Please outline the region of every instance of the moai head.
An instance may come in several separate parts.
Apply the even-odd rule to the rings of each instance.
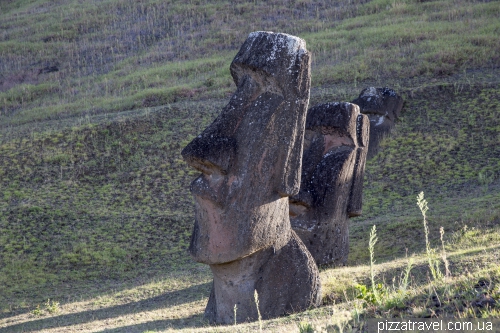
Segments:
[[[339,265],[346,263],[348,251],[348,218],[361,215],[362,201],[362,186],[368,143],[369,130],[368,117],[360,114],[358,105],[344,102],[317,105],[308,111],[307,117],[300,191],[299,194],[290,198],[290,214],[292,227],[307,247],[318,264],[332,264]]]
[[[195,201],[196,220],[189,250],[196,261],[211,264],[227,263],[249,255],[263,248],[283,246],[289,240],[291,231],[288,216],[288,196],[299,193],[303,137],[310,82],[309,66],[310,58],[303,40],[290,35],[266,32],[256,32],[250,34],[231,64],[230,70],[237,88],[229,103],[211,125],[187,145],[182,152],[183,160],[203,173],[190,185]]]
[[[363,89],[358,98],[352,101],[352,103],[358,105],[362,114],[366,114],[369,118],[370,122],[370,145],[367,158],[369,159],[376,155],[378,151],[380,141],[388,134],[390,133],[401,112],[403,105],[403,99],[393,90],[387,87],[381,88],[370,87]]]

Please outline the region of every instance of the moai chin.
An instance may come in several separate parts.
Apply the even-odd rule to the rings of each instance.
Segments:
[[[213,123],[187,145],[182,152],[183,160],[203,173],[190,184],[195,203],[195,221],[189,252],[197,262],[209,264],[214,276],[212,291],[204,314],[211,322],[228,324],[235,322],[234,309],[236,305],[237,322],[258,319],[254,295],[255,289],[259,296],[259,310],[264,319],[304,310],[319,303],[319,274],[313,259],[290,225],[288,197],[299,193],[303,139],[310,84],[310,55],[302,39],[285,34],[268,32],[255,32],[250,34],[231,64],[230,71],[238,89]]]
[[[360,114],[358,106],[347,102],[316,105],[309,110],[307,116],[300,191],[298,195],[290,197],[290,212],[292,228],[306,245],[318,265],[323,264],[346,265],[349,248],[348,218],[361,215],[362,207],[362,187],[369,137],[369,121],[367,116]]]
[[[367,115],[370,121],[370,146],[369,146],[367,158],[370,159],[378,153],[380,141],[391,132],[401,112],[403,105],[403,99],[392,89],[386,87],[382,88],[369,87],[364,89],[363,89],[357,99],[353,100],[352,103],[358,105],[360,108],[360,112]]]

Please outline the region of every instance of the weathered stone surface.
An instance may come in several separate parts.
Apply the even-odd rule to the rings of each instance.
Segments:
[[[290,197],[290,212],[292,228],[302,240],[313,256],[317,264],[325,264],[344,265],[347,260],[349,247],[348,226],[348,218],[361,215],[362,201],[362,185],[369,139],[369,121],[367,116],[360,114],[358,105],[344,102],[322,104],[309,109],[307,117],[300,191],[298,195]]]
[[[389,134],[400,114],[403,106],[403,99],[393,90],[387,87],[381,88],[370,87],[363,90],[360,94],[358,98],[352,101],[353,104],[357,104],[360,108],[361,113],[368,115],[370,122],[370,144],[367,158],[370,159],[378,153],[379,148],[379,144],[383,137]]]
[[[237,316],[239,321],[257,319],[254,301],[254,289],[260,294],[262,314],[270,317],[303,310],[319,301],[319,274],[310,255],[290,227],[288,197],[299,193],[303,139],[310,84],[310,56],[302,39],[290,35],[265,32],[255,32],[250,34],[231,64],[230,70],[237,88],[229,103],[211,125],[183,149],[182,154],[187,163],[203,173],[192,183],[191,188],[195,201],[195,222],[189,251],[195,260],[210,265],[214,275],[214,286],[206,311],[207,318],[214,323],[234,323],[234,304],[238,307]],[[283,279],[290,282],[286,287],[281,286]]]
[[[290,234],[291,238],[286,245],[279,249],[272,247],[257,252],[243,259],[224,264],[210,266],[214,276],[213,288],[205,312],[205,317],[214,322],[229,323],[234,323],[234,305],[237,305],[236,318],[237,322],[252,321],[258,318],[257,308],[254,298],[254,290],[258,291],[259,307],[263,320],[300,311],[319,304],[320,298],[320,282],[316,264],[305,246],[293,230]]]

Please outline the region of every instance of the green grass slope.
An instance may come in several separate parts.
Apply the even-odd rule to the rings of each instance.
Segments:
[[[340,268],[322,267],[323,304],[320,308],[262,323],[269,332],[357,330],[363,318],[382,317],[498,318],[500,314],[500,62],[500,3],[496,1],[418,1],[414,0],[328,1],[135,1],[129,0],[73,1],[18,0],[0,3],[0,276],[0,332],[100,332],[195,331],[254,332],[259,323],[210,328],[202,319],[212,277],[208,267],[193,262],[186,253],[194,217],[189,185],[197,174],[183,163],[179,151],[214,119],[234,89],[228,65],[249,32],[256,30],[284,31],[304,38],[313,55],[311,105],[328,101],[352,101],[366,85],[390,86],[406,99],[402,115],[393,134],[383,141],[380,153],[366,164],[363,216],[351,220],[349,267]],[[431,208],[427,214],[430,243],[445,273],[439,228],[443,227],[444,253],[452,275],[436,280],[429,276],[424,229],[415,196],[423,190]],[[375,245],[376,278],[383,296],[380,302],[371,302],[368,242],[371,226],[377,225],[378,241]],[[403,278],[410,257],[414,264],[406,285]],[[497,301],[488,304],[481,295]]]
[[[57,119],[69,116],[114,112],[164,104],[188,98],[223,97],[232,90],[232,81],[228,73],[228,66],[235,52],[250,32],[256,30],[284,31],[305,38],[313,55],[313,85],[337,82],[356,82],[366,79],[382,79],[453,74],[471,68],[498,66],[500,50],[498,19],[500,15],[499,2],[467,1],[463,0],[422,2],[414,0],[335,1],[332,5],[327,1],[208,1],[84,1],[63,0],[58,2],[44,1],[13,1],[1,4],[0,67],[0,122],[2,126],[46,119]]]

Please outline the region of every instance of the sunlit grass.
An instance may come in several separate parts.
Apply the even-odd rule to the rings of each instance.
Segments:
[[[500,32],[499,9],[496,2],[454,1],[438,1],[421,3],[413,0],[360,2],[354,1],[336,6],[318,1],[297,2],[292,5],[280,1],[231,4],[201,2],[194,8],[188,3],[167,3],[154,0],[138,3],[123,1],[78,2],[67,0],[56,6],[43,1],[21,5],[16,10],[13,4],[1,13],[6,30],[0,41],[4,85],[0,97],[0,120],[5,124],[16,124],[74,114],[113,112],[169,103],[184,99],[203,99],[209,96],[223,97],[234,88],[228,69],[230,61],[250,31],[271,30],[295,34],[305,39],[313,55],[312,84],[316,86],[337,82],[353,83],[367,79],[406,78],[422,75],[433,77],[457,73],[469,68],[497,66],[499,62],[500,44],[497,37]],[[56,66],[60,71],[47,74],[38,74],[45,66]],[[164,93],[154,92],[152,98],[144,98],[143,90],[158,88]],[[38,90],[25,99],[18,97],[21,89]],[[51,89],[40,87],[41,82]],[[33,84],[36,88],[26,87]]]

